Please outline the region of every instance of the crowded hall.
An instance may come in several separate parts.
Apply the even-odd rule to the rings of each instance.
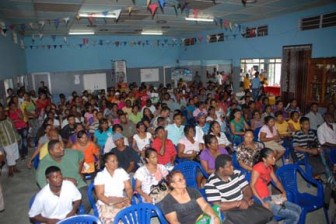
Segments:
[[[156,224],[336,224],[336,5],[335,1],[285,0],[157,0],[88,0],[60,1],[38,0],[31,1],[5,0],[0,3],[0,223],[7,224],[47,223],[52,224],[86,223],[107,224],[119,223]]]

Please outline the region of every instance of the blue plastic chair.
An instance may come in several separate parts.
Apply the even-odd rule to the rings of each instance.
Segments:
[[[122,223],[135,224],[149,224],[151,223],[151,219],[155,213],[157,215],[156,216],[161,224],[166,224],[168,223],[164,217],[160,209],[156,206],[152,204],[146,203],[141,203],[139,204],[130,206],[123,209],[117,213],[114,220],[114,224],[120,224],[120,220]]]
[[[95,217],[99,217],[98,210],[96,206],[96,202],[94,196],[94,184],[93,182],[88,186],[88,190],[87,192],[89,201],[93,211],[93,213]]]
[[[328,212],[324,204],[324,193],[322,184],[311,177],[311,176],[307,175],[299,165],[292,164],[288,164],[281,167],[276,171],[276,174],[282,183],[286,192],[290,192],[290,196],[288,196],[288,200],[297,204],[301,206],[302,210],[299,223],[304,224],[306,218],[306,214],[320,208],[323,208],[325,215],[326,222],[329,224]],[[317,194],[313,195],[305,192],[301,193],[298,188],[297,177],[299,173],[303,179],[308,183],[316,187],[317,187]]]
[[[186,181],[186,185],[189,187],[198,188],[197,183],[197,170],[200,170],[204,177],[207,179],[209,176],[204,169],[200,164],[194,161],[185,161],[176,165],[173,170],[179,170],[183,174]]]
[[[56,223],[59,224],[102,224],[102,222],[96,217],[92,215],[85,214],[83,215],[78,215],[67,218],[62,220]]]
[[[254,133],[254,141],[259,141],[259,135],[258,137],[261,127],[257,128],[256,128],[253,133]]]
[[[35,193],[29,201],[29,210],[31,208],[34,202],[36,195]],[[40,224],[40,222],[31,222],[35,224]]]

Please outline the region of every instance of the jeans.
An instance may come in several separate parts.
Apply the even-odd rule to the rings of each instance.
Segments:
[[[17,130],[20,136],[21,136],[21,140],[19,146],[20,157],[21,156],[26,156],[28,153],[28,128],[22,128]]]
[[[266,198],[263,200],[271,205],[270,206],[272,213],[276,216],[283,218],[283,220],[282,220],[284,224],[296,224],[299,222],[301,211],[301,207],[298,205],[288,201],[284,202],[282,205],[276,204],[273,200],[272,202],[270,197]]]

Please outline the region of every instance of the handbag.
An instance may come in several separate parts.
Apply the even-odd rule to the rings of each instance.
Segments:
[[[162,181],[161,179],[157,185],[153,185],[151,186],[149,196],[152,196],[150,197],[154,198],[155,203],[157,203],[161,201],[169,192],[169,189],[167,184],[163,178]]]

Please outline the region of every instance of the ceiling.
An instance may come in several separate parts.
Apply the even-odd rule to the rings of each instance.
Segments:
[[[204,30],[212,30],[224,25],[238,24],[298,11],[321,6],[335,2],[335,0],[151,0],[48,0],[0,0],[0,21],[5,21],[5,28],[14,30],[23,35],[67,35],[70,30],[94,30],[96,35],[138,35],[143,30],[161,30],[166,35],[172,36],[183,35]],[[87,13],[92,15],[116,12],[121,10],[118,20],[109,18],[82,18],[78,17],[78,13]],[[185,16],[201,18],[206,17],[214,18],[216,22],[202,22],[186,21]],[[157,9],[153,16],[146,3],[149,2],[150,6]],[[248,1],[244,7],[242,1]],[[0,25],[4,30],[4,24]]]

